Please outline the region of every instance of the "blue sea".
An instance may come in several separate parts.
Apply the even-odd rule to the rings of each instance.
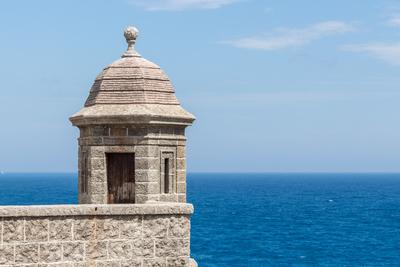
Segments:
[[[195,213],[192,218],[192,255],[198,262],[200,267],[251,266],[400,266],[400,174],[188,174],[188,200],[195,205]],[[76,203],[77,194],[76,185],[77,181],[76,174],[2,174],[0,178],[0,205],[49,204]]]

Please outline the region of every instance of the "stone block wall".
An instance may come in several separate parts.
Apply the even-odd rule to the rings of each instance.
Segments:
[[[120,126],[113,125],[109,126],[93,126],[80,128],[81,135],[79,139],[79,203],[84,204],[107,204],[107,170],[106,153],[135,153],[135,203],[145,203],[149,201],[172,202],[186,202],[186,158],[185,151],[186,139],[184,135],[184,127],[127,126]],[[171,189],[168,194],[162,193],[163,160],[166,156],[171,157]],[[82,191],[84,180],[87,180],[86,192]]]
[[[89,205],[0,207],[0,266],[22,266],[31,267],[60,266],[73,267],[90,266],[103,267],[107,266],[118,267],[144,267],[151,266],[170,267],[191,266],[190,251],[190,216],[194,208],[189,204],[170,203],[153,205],[149,204],[139,205]]]

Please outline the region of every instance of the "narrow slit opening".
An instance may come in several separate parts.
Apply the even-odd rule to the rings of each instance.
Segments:
[[[87,158],[86,153],[82,153],[83,161],[81,168],[81,192],[83,193],[87,193],[88,185],[87,168]]]
[[[169,158],[165,158],[164,163],[164,193],[169,193],[169,182],[170,184],[169,178],[170,174],[169,176],[170,169],[169,171]]]

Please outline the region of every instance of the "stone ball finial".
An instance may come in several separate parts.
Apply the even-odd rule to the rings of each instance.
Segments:
[[[128,44],[133,41],[134,42],[135,42],[138,36],[139,32],[137,28],[133,26],[129,26],[125,29],[124,34],[124,35]]]
[[[129,26],[125,29],[124,34],[125,38],[128,44],[128,48],[126,52],[124,53],[122,57],[132,57],[136,55],[138,55],[134,48],[134,45],[138,36],[139,32],[137,28],[133,26]]]

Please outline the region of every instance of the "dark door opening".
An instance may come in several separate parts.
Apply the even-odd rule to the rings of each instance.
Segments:
[[[108,204],[119,203],[135,203],[135,158],[133,153],[107,153],[107,172],[108,194]]]

